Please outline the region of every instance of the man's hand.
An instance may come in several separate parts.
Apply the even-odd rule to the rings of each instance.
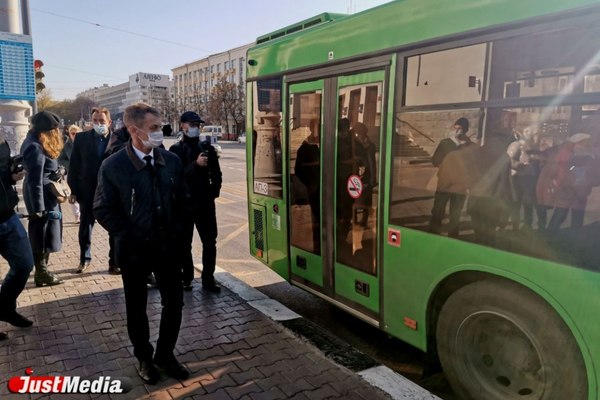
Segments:
[[[197,157],[196,162],[197,165],[203,167],[208,165],[208,156],[203,153]]]
[[[72,196],[71,194],[69,198],[69,202],[70,204],[74,204],[78,201],[77,200],[76,196],[72,194]]]
[[[17,173],[12,174],[11,177],[14,182],[16,182],[24,178],[25,174],[25,171],[23,170]]]

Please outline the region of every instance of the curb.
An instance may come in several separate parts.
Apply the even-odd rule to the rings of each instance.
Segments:
[[[288,321],[306,321],[303,317],[288,308],[277,301],[270,298],[254,288],[248,285],[228,272],[217,266],[215,270],[215,275],[219,283],[236,294],[254,308],[273,320],[281,323],[285,327],[304,339],[309,343],[322,351],[313,341],[303,336],[302,332],[294,329]],[[355,372],[371,385],[387,393],[392,399],[399,400],[441,400],[441,399],[389,368],[378,363],[370,357],[360,353],[366,360],[365,364],[372,366]],[[328,340],[332,338],[338,343],[342,341],[323,331],[322,336]],[[326,355],[339,365],[337,358],[326,352]],[[196,270],[201,271],[200,266],[195,266]]]

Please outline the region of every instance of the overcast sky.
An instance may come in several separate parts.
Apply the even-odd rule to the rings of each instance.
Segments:
[[[173,67],[252,42],[259,36],[324,12],[344,13],[361,11],[385,3],[390,0],[223,0],[217,1],[195,0],[105,0],[100,2],[88,0],[30,0],[34,57],[44,62],[45,82],[54,99],[74,98],[77,93],[104,83],[111,85],[127,82],[129,76],[137,72],[157,73],[170,75]]]

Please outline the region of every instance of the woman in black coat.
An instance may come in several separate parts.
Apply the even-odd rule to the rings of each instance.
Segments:
[[[45,285],[52,286],[63,282],[48,271],[48,261],[50,253],[60,251],[62,244],[62,221],[59,202],[47,186],[51,180],[50,176],[58,170],[58,159],[64,145],[62,135],[58,128],[60,119],[53,113],[45,111],[32,116],[32,127],[22,145],[21,150],[26,175],[23,185],[23,191],[26,208],[30,218],[28,228],[29,237],[34,257],[35,272],[34,280],[37,287]]]

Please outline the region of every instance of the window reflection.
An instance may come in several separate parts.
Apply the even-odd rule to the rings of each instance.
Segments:
[[[282,197],[282,169],[281,146],[281,78],[276,78],[255,82],[253,88],[254,97],[253,118],[253,153],[254,193],[280,198]]]
[[[321,254],[321,226],[320,221],[321,183],[320,157],[321,159],[320,142],[321,116],[321,92],[291,95],[290,148],[291,215],[291,241],[292,245],[315,254]]]
[[[338,262],[371,274],[376,274],[377,224],[379,157],[379,148],[381,124],[382,92],[382,82],[350,86],[340,88],[338,98],[340,119],[338,123],[337,141],[336,214],[337,225],[336,236],[336,257]]]

